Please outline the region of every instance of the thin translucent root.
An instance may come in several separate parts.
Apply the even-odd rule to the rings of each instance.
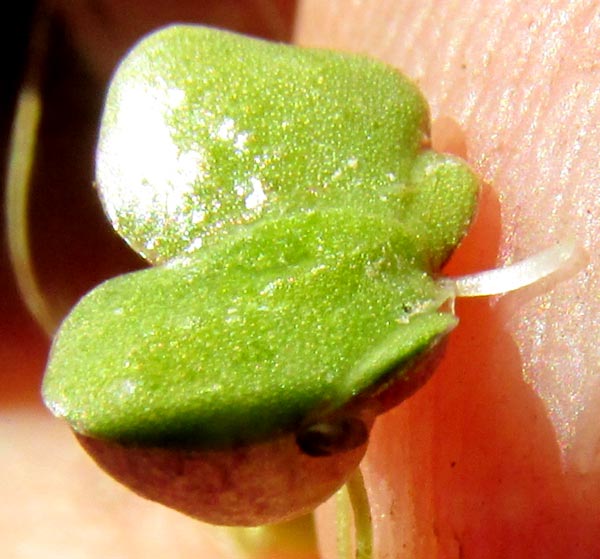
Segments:
[[[516,263],[505,267],[463,276],[445,278],[440,281],[441,285],[448,288],[456,297],[472,297],[496,295],[505,293],[522,288],[537,282],[565,268],[568,263],[578,257],[582,257],[582,251],[573,239],[561,242],[555,246],[542,251]]]
[[[47,13],[42,8],[35,20],[30,49],[30,57],[25,84],[19,93],[12,130],[6,179],[5,219],[8,251],[18,288],[26,305],[43,329],[51,335],[57,327],[58,319],[49,307],[37,281],[32,261],[29,231],[28,209],[32,170],[34,164],[39,126],[42,108],[39,84],[48,29]]]
[[[373,539],[372,517],[371,516],[369,500],[361,470],[357,468],[346,484],[349,496],[354,518],[356,545],[356,559],[372,559]]]
[[[57,320],[53,315],[38,284],[33,267],[30,248],[28,216],[28,205],[31,176],[41,109],[39,92],[25,87],[19,95],[13,129],[7,176],[6,202],[5,206],[7,230],[7,242],[12,266],[20,293],[27,307],[47,334],[52,334],[56,326]]]
[[[360,468],[357,468],[338,495],[337,509],[338,547],[338,555],[340,559],[351,559],[351,553],[349,545],[351,538],[350,516],[353,516],[354,528],[355,552],[354,559],[373,559],[373,531],[369,500],[364,481]]]

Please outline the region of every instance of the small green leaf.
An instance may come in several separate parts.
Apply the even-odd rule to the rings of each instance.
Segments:
[[[176,26],[155,34],[138,45],[121,65],[111,85],[104,114],[97,157],[97,181],[108,214],[115,228],[134,248],[154,263],[161,262],[213,240],[239,225],[301,209],[325,205],[350,205],[364,207],[388,197],[388,211],[392,213],[405,196],[415,157],[427,132],[427,106],[419,91],[403,76],[388,66],[368,58],[321,50],[301,49],[201,27]]]
[[[206,449],[258,441],[297,430],[314,410],[332,411],[341,407],[362,389],[366,389],[431,345],[455,324],[454,316],[438,312],[440,290],[424,271],[415,266],[417,256],[400,257],[407,242],[399,223],[347,210],[334,210],[265,221],[181,260],[108,281],[85,298],[66,321],[55,344],[45,383],[46,399],[55,411],[60,409],[77,430],[99,438],[156,445],[174,444]]]

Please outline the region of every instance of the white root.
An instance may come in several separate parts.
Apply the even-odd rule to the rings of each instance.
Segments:
[[[441,280],[440,284],[447,288],[457,297],[472,297],[496,295],[505,293],[525,287],[541,280],[562,269],[580,253],[577,243],[573,240],[566,240],[553,247],[549,248],[511,265],[505,267],[457,277],[448,277]]]

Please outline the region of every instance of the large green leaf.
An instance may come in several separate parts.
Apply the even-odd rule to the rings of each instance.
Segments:
[[[435,281],[435,274],[465,233],[476,204],[477,180],[462,161],[421,149],[427,133],[427,107],[416,87],[394,69],[363,57],[273,44],[200,27],[176,27],[156,33],[137,46],[118,70],[110,90],[98,148],[98,183],[107,212],[118,233],[157,267],[110,280],[87,295],[66,320],[55,341],[43,387],[46,403],[81,433],[131,444],[189,446],[208,449],[264,440],[300,429],[397,377],[410,375],[410,367],[456,324],[455,316],[439,310],[448,296]]]

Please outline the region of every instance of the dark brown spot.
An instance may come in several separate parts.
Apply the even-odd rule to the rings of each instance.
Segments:
[[[344,417],[332,421],[316,423],[304,429],[297,434],[296,439],[299,448],[307,455],[316,457],[323,456],[329,456],[338,453],[354,449],[365,444],[368,438],[369,431],[365,424],[359,419],[354,417]]]

